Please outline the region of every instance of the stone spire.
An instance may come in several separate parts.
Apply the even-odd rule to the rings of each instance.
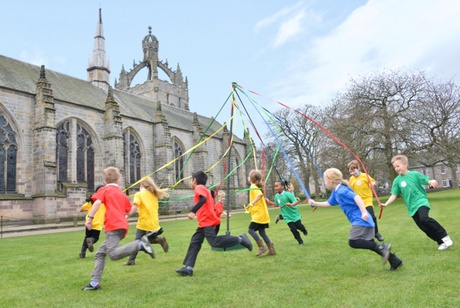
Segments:
[[[109,63],[106,57],[105,44],[105,39],[103,33],[103,25],[102,20],[101,9],[99,9],[99,19],[97,24],[96,33],[94,39],[94,45],[92,55],[92,60],[90,60],[87,70],[88,74],[88,80],[94,85],[102,89],[107,93],[110,83],[110,74]]]

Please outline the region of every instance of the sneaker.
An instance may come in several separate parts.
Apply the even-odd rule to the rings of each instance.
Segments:
[[[135,264],[135,260],[129,260],[123,264],[126,266],[134,266]]]
[[[280,220],[280,215],[277,215],[275,219],[275,224],[277,224]]]
[[[249,239],[246,234],[244,234],[244,233],[240,235],[241,241],[241,243],[240,244],[245,247],[250,251],[252,251],[252,244],[250,240]]]
[[[382,244],[378,247],[381,252],[382,260],[382,264],[385,264],[390,256],[391,244]]]
[[[92,252],[94,251],[93,241],[92,238],[87,238],[86,241],[87,246],[89,251]]]
[[[155,231],[151,232],[150,232],[146,234],[148,239],[151,244],[153,240],[164,232],[164,229],[160,227],[161,228]]]
[[[140,250],[145,252],[151,256],[151,258],[155,258],[155,256],[154,251],[150,245],[149,241],[145,238],[143,236],[140,241],[142,246],[141,246]]]
[[[309,235],[308,234],[308,231],[305,229],[302,231],[305,236]]]
[[[179,275],[184,276],[193,276],[193,270],[188,269],[185,267],[181,267],[183,268],[176,269],[176,271]]]
[[[376,233],[374,237],[379,241],[382,242],[384,241],[384,237],[379,233]]]
[[[447,237],[443,238],[444,243],[441,244],[438,248],[438,250],[444,250],[448,248],[453,245],[453,241],[451,240],[449,236],[445,236]]]
[[[103,288],[99,285],[101,284],[97,284],[96,286],[92,286],[89,282],[89,284],[82,288],[82,290],[87,290],[94,291],[102,289]]]
[[[85,254],[81,253],[79,254],[79,258],[84,258],[87,256]]]

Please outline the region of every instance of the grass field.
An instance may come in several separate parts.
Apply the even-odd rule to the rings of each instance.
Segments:
[[[272,221],[267,233],[274,243],[278,255],[271,257],[257,257],[246,249],[227,251],[214,251],[206,241],[198,257],[193,277],[182,277],[175,274],[175,269],[181,267],[191,236],[196,228],[196,221],[180,220],[161,222],[171,249],[165,254],[159,245],[154,245],[157,256],[154,260],[142,252],[138,255],[136,266],[128,267],[122,265],[126,260],[113,261],[107,258],[100,291],[82,291],[81,288],[89,282],[94,262],[93,253],[88,253],[86,260],[77,258],[85,230],[0,239],[0,307],[253,307],[460,307],[460,296],[458,282],[460,271],[460,232],[459,228],[460,208],[460,190],[429,193],[432,208],[429,214],[446,228],[455,244],[446,251],[437,251],[438,245],[417,228],[399,199],[384,210],[382,219],[378,221],[381,233],[393,246],[393,250],[405,263],[398,271],[388,271],[389,264],[382,266],[378,255],[370,251],[351,249],[347,242],[350,225],[339,207],[321,208],[313,213],[309,206],[299,206],[309,233],[303,246],[298,246],[284,221],[274,224],[278,209],[270,210]],[[230,229],[232,236],[246,232],[250,221],[249,214],[232,214]],[[133,225],[123,243],[131,241],[136,233]],[[221,234],[226,232],[226,221],[222,221]],[[104,240],[102,236],[96,247]]]

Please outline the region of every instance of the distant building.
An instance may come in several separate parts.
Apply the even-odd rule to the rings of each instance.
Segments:
[[[430,177],[430,179],[435,179],[438,183],[440,187],[445,188],[460,187],[460,165],[456,165],[456,167],[452,169],[441,163],[439,163],[432,167],[428,167],[420,165],[414,167],[410,167],[409,170],[416,171],[421,173]],[[454,178],[457,178],[456,183]],[[455,177],[453,176],[455,172]]]
[[[87,68],[88,82],[70,76],[6,57],[0,55],[0,215],[9,218],[31,219],[38,221],[58,221],[62,218],[73,216],[84,201],[102,181],[102,170],[109,166],[116,166],[121,170],[123,178],[121,188],[130,187],[144,176],[154,173],[152,177],[161,187],[170,187],[195,170],[206,170],[221,159],[229,146],[230,132],[212,119],[190,111],[187,78],[184,79],[179,65],[172,71],[167,62],[158,60],[159,43],[149,27],[149,32],[142,41],[143,59],[128,71],[123,67],[114,89],[109,85],[110,70],[106,55],[101,14],[100,10],[92,56]],[[234,136],[230,165],[224,170],[225,159],[210,170],[208,184],[219,184],[228,172],[241,165],[230,177],[230,186],[232,190],[246,186],[246,174],[252,163],[243,161],[249,152],[248,135],[244,140]],[[192,193],[186,180],[176,185],[171,198],[176,201],[167,204],[163,211],[187,210],[192,204],[191,198],[184,198]],[[148,70],[147,80],[143,84],[133,85],[133,79],[142,68]],[[230,200],[233,205],[244,204],[247,199],[245,194],[232,194]],[[203,139],[215,134],[210,140],[195,149],[189,161],[187,155],[180,157]],[[170,80],[165,81],[158,78],[158,69],[163,70]],[[222,189],[228,185],[225,179]],[[135,185],[130,192],[137,191]]]

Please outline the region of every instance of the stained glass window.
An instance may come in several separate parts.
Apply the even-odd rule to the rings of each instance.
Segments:
[[[175,161],[174,165],[175,169],[174,168],[175,174],[175,180],[176,182],[182,179],[183,179],[183,172],[184,160],[182,156],[183,155],[183,151],[180,145],[175,141],[174,142],[174,158],[181,157]]]

